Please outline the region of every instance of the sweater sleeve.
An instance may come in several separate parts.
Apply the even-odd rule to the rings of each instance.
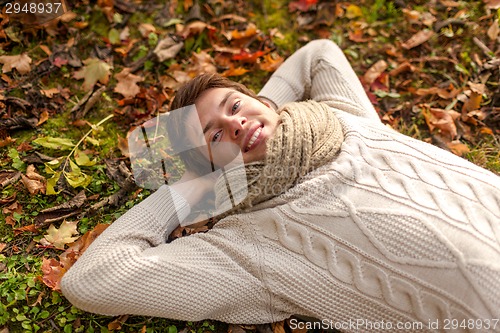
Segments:
[[[272,101],[279,107],[289,102],[311,99],[326,103],[335,108],[349,113],[379,121],[379,118],[372,104],[368,98],[356,74],[340,48],[330,40],[315,40],[298,50],[281,65],[259,93],[259,96],[264,97]]]
[[[107,315],[117,315],[128,314],[164,317],[180,320],[197,321],[204,319],[215,319],[224,321],[249,322],[257,320],[254,316],[261,316],[266,320],[272,319],[265,313],[260,313],[254,309],[266,309],[258,302],[263,302],[263,289],[258,279],[237,262],[237,255],[224,250],[224,242],[230,242],[227,235],[215,232],[181,238],[166,244],[167,236],[189,212],[189,207],[185,200],[169,187],[163,186],[156,192],[122,216],[103,232],[63,277],[61,287],[64,296],[75,306],[85,311]],[[241,306],[248,306],[248,310]]]

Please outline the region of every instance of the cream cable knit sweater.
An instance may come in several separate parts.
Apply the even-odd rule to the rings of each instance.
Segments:
[[[500,318],[500,182],[499,177],[443,150],[400,134],[382,125],[350,66],[337,46],[328,41],[314,41],[292,55],[273,76],[260,93],[280,105],[289,101],[309,98],[328,102],[342,123],[345,137],[338,159],[310,173],[305,181],[281,196],[254,207],[254,211],[225,218],[207,233],[193,235],[165,244],[166,238],[190,210],[185,200],[165,186],[123,215],[99,237],[62,279],[62,289],[65,296],[76,306],[85,310],[108,315],[139,314],[194,321],[208,318],[235,323],[264,323],[278,321],[298,314],[345,323],[362,319],[371,323],[390,322],[395,332],[397,323],[422,322],[425,331],[430,320],[439,320],[439,328],[443,330],[447,319],[489,319],[492,330],[494,318]],[[373,331],[365,326],[344,326],[345,331]]]

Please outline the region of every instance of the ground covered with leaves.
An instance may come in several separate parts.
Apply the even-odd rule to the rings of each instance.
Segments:
[[[193,323],[135,316],[107,317],[85,313],[71,306],[60,293],[59,284],[61,277],[101,232],[128,209],[151,194],[135,185],[130,169],[126,136],[133,127],[167,110],[177,87],[200,73],[217,72],[243,83],[258,91],[276,68],[294,51],[311,39],[328,38],[339,44],[353,65],[384,122],[400,132],[437,145],[496,173],[500,174],[500,97],[499,0],[467,1],[442,0],[412,1],[362,0],[352,2],[307,0],[293,1],[229,1],[219,0],[195,1],[88,0],[69,4],[66,13],[42,25],[33,25],[34,17],[7,15],[4,7],[0,23],[0,210],[0,332],[226,332],[303,332],[307,330],[291,330],[285,322],[259,326],[239,326],[207,321]],[[175,235],[182,236],[199,230],[179,229]]]

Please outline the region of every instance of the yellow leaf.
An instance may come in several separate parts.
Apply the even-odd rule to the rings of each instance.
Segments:
[[[95,159],[91,161],[89,157],[83,152],[77,149],[76,148],[74,155],[76,163],[80,166],[92,166],[96,164],[96,160]]]
[[[56,228],[51,224],[47,231],[47,233],[41,241],[42,244],[47,245],[53,245],[55,248],[63,250],[66,244],[70,244],[77,240],[80,237],[73,237],[73,235],[78,235],[77,226],[77,221],[73,222],[63,221],[61,224],[59,229]]]
[[[51,178],[47,179],[46,190],[46,195],[55,195],[59,193],[61,191],[55,191],[55,187],[60,178],[61,172],[55,172]]]
[[[362,16],[362,12],[360,7],[359,7],[355,5],[351,4],[347,7],[345,16],[350,19],[351,19]]]

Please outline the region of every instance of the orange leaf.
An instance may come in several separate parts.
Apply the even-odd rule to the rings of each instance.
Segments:
[[[231,76],[240,76],[250,71],[242,67],[233,68],[235,67],[233,67],[223,72],[221,75],[226,77]]]
[[[34,224],[30,224],[32,225],[25,226],[18,228],[13,229],[14,235],[18,235],[25,232],[39,233],[39,232],[37,228]]]
[[[458,140],[453,140],[455,141],[448,142],[447,145],[450,150],[456,155],[461,156],[465,153],[469,152],[470,150],[467,145],[466,145],[462,143]]]
[[[53,290],[56,291],[60,291],[60,282],[63,276],[67,270],[61,266],[57,260],[53,258],[47,259],[43,256],[42,270],[43,274],[42,279],[43,283]]]
[[[401,45],[402,47],[406,49],[410,49],[422,44],[430,39],[434,34],[435,33],[431,30],[425,29],[426,30],[422,30],[415,34],[409,39]]]
[[[49,115],[47,110],[45,110],[40,114],[40,118],[36,126],[38,126],[44,123],[45,122],[49,119]]]
[[[252,23],[249,23],[246,29],[242,31],[237,30],[233,30],[230,34],[228,39],[240,39],[244,38],[251,37],[257,34],[258,32],[256,25]]]
[[[267,53],[263,51],[258,51],[254,53],[250,53],[244,50],[241,50],[240,54],[236,54],[232,56],[232,59],[244,62],[251,63],[255,63],[257,59]]]
[[[462,110],[464,112],[468,112],[479,109],[482,101],[482,94],[480,94],[474,91],[472,91],[469,97],[464,104]]]
[[[51,89],[41,90],[40,89],[41,94],[49,98],[52,98],[54,95],[59,93],[60,92],[59,89],[55,88],[49,88]]]
[[[284,59],[280,56],[276,54],[274,59],[271,54],[266,54],[268,55],[264,55],[264,61],[259,64],[260,69],[266,71],[273,72],[283,63]]]
[[[304,12],[308,11],[313,6],[317,4],[317,0],[301,0],[297,1],[294,1],[290,2],[288,7],[290,12],[293,12],[298,10]]]

